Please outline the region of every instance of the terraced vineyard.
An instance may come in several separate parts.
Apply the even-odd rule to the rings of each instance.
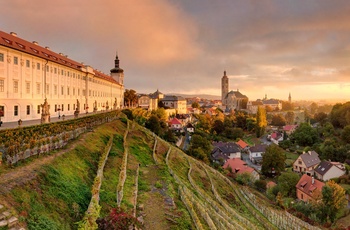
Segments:
[[[56,159],[60,163],[58,168],[45,166],[36,180],[24,187],[15,189],[11,194],[6,194],[13,207],[16,208],[24,226],[26,221],[38,221],[37,216],[44,216],[46,222],[41,224],[41,229],[97,229],[96,219],[107,217],[111,208],[120,207],[126,212],[138,218],[143,224],[143,229],[317,229],[286,212],[273,207],[266,200],[247,187],[243,187],[233,182],[212,168],[190,157],[174,146],[169,144],[141,126],[122,117],[122,118],[95,130],[85,138],[92,142],[93,149],[89,150],[93,157],[83,152],[90,148],[87,144],[77,146],[72,152],[68,152]],[[84,182],[84,196],[78,201],[73,201],[77,193],[70,189],[56,187],[58,193],[49,187],[55,184],[80,188]],[[36,200],[36,216],[32,213],[34,201],[31,197],[43,197]],[[56,210],[52,203],[53,199],[60,204],[60,209]],[[64,219],[69,223],[59,224]],[[88,170],[88,165],[94,166]],[[33,189],[34,184],[39,189]],[[73,193],[67,195],[64,191]],[[76,162],[72,165],[73,158]],[[88,196],[88,188],[91,188]],[[83,168],[89,172],[82,171]]]

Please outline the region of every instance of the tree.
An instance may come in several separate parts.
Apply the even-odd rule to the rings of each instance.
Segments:
[[[326,184],[322,189],[322,202],[324,207],[326,207],[322,210],[325,212],[326,217],[328,217],[332,223],[333,223],[336,217],[336,216],[339,212],[346,204],[345,191],[341,186],[334,182],[335,181],[329,180]]]
[[[328,117],[326,113],[322,112],[318,112],[320,113],[315,113],[314,117],[315,121],[320,123],[322,125],[326,122],[327,118]]]
[[[209,158],[208,157],[210,153],[211,147],[211,145],[207,138],[200,136],[202,135],[197,134],[193,134],[191,140],[190,149],[189,147],[188,154],[194,157],[207,163],[209,162]]]
[[[199,109],[200,107],[199,103],[197,102],[193,102],[192,104],[192,108],[196,108]]]
[[[145,127],[149,129],[153,132],[158,135],[160,135],[161,131],[161,127],[159,119],[156,115],[151,115],[148,121],[146,122]]]
[[[293,106],[292,103],[291,103],[287,101],[282,101],[282,110],[285,111],[293,110]]]
[[[237,128],[225,127],[224,134],[226,138],[230,139],[235,140],[239,138],[243,138],[244,134],[244,132],[241,128]]]
[[[257,137],[261,137],[265,132],[265,129],[267,125],[266,114],[266,112],[264,108],[259,106],[257,111],[256,120],[256,135]]]
[[[128,90],[130,89],[125,89],[124,96],[124,105],[130,107],[134,107],[138,102],[138,98],[135,90],[132,89]]]
[[[263,174],[267,176],[271,176],[272,174],[272,169],[274,169],[277,176],[278,175],[285,169],[285,163],[286,157],[283,150],[278,145],[272,144],[271,145],[267,147],[265,152],[263,155],[262,164],[262,168],[261,170]]]
[[[291,172],[283,172],[278,178],[278,183],[279,191],[284,197],[288,196],[289,197],[295,197],[296,195],[296,187],[295,187],[298,182],[300,178],[299,178],[298,174]]]
[[[288,111],[290,112],[287,112],[285,116],[286,122],[286,123],[290,125],[294,123],[294,120],[295,116],[294,112]]]
[[[314,101],[310,106],[310,112],[311,114],[315,114],[318,108],[318,106]]]
[[[318,134],[316,130],[311,127],[308,123],[303,123],[299,125],[299,126],[290,136],[291,140],[302,146],[311,146],[318,142]]]
[[[267,112],[272,112],[273,110],[274,109],[270,106],[269,105],[265,106],[266,113]]]
[[[212,132],[214,132],[215,130],[216,134],[220,135],[225,130],[224,123],[220,120],[216,119],[218,120],[215,120],[213,125],[212,128]]]
[[[350,144],[350,125],[346,125],[348,126],[345,126],[341,133],[341,137],[344,142]]]
[[[246,128],[246,123],[247,117],[247,113],[243,112],[244,111],[241,111],[237,112],[237,113],[235,117],[236,121],[236,126],[243,129],[244,131]]]
[[[167,117],[168,118],[164,108],[158,108],[157,110],[153,110],[152,113],[153,114],[157,116],[161,121],[167,121]]]
[[[281,114],[277,114],[273,116],[272,119],[272,120],[271,124],[275,126],[282,126],[286,125],[286,120]]]

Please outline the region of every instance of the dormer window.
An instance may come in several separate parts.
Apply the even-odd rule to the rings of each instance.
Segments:
[[[4,41],[9,44],[12,45],[12,41],[9,40],[5,38],[3,38]]]

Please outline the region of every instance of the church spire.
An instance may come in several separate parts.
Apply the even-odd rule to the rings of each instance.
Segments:
[[[116,52],[115,64],[115,68],[119,68],[119,63],[118,52]]]
[[[289,91],[289,95],[288,100],[290,104],[292,100],[291,97],[291,93]]]

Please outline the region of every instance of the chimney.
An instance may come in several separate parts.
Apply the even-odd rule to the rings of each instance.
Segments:
[[[59,55],[64,56],[63,53],[59,53]]]
[[[48,46],[44,47],[48,50],[50,50],[50,48]]]
[[[314,177],[312,177],[312,184],[314,184],[315,180],[314,181]]]
[[[36,45],[38,45],[38,42],[36,41],[31,42]]]
[[[10,32],[11,35],[17,37],[17,33],[13,32]]]

